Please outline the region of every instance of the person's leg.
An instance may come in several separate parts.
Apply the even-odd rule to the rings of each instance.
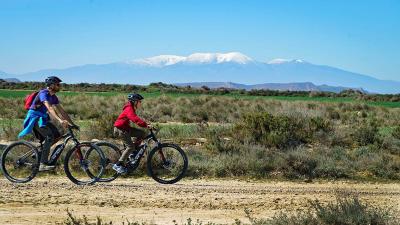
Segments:
[[[125,149],[121,156],[119,160],[119,164],[123,164],[126,160],[131,152],[134,150],[135,150],[135,145],[132,141],[132,130],[126,131],[122,131],[116,128],[119,136],[122,140],[125,146]]]
[[[132,137],[135,137],[136,138],[134,143],[135,147],[135,148],[140,145],[143,140],[148,134],[148,132],[142,129],[134,128],[132,128],[131,133]]]
[[[42,148],[40,163],[45,164],[47,164],[51,146],[52,145],[54,140],[54,136],[51,129],[48,126],[40,127],[36,124],[34,128],[44,139],[44,140]]]
[[[54,140],[54,136],[52,130],[47,126],[41,128],[36,124],[34,128],[36,132],[40,134],[44,139],[42,146],[40,161],[39,171],[47,171],[55,169],[55,166],[53,165],[48,165],[48,159],[50,151],[50,149],[52,145]]]

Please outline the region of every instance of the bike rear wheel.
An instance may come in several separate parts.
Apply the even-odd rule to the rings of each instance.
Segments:
[[[147,162],[147,169],[150,176],[155,180],[160,183],[165,184],[172,184],[177,182],[182,179],[188,167],[188,160],[186,155],[184,151],[177,145],[173,144],[165,143],[151,150],[148,157]]]
[[[1,167],[3,174],[6,178],[12,182],[17,183],[25,183],[31,181],[35,177],[38,172],[40,161],[40,157],[36,147],[29,143],[25,141],[19,141],[13,143],[6,147],[1,157]]]
[[[102,176],[98,181],[99,182],[110,182],[116,179],[119,175],[112,167],[119,159],[121,156],[121,152],[119,148],[114,144],[109,142],[103,141],[102,141],[94,143],[103,151],[105,158],[105,163],[104,172]],[[88,151],[87,150],[85,158],[86,157],[90,157],[90,154],[94,153],[93,149],[92,149]],[[88,174],[89,176],[93,176],[92,172],[88,169]]]
[[[80,185],[88,185],[93,184],[99,180],[103,174],[105,165],[105,158],[103,153],[99,147],[93,143],[87,142],[83,142],[75,146],[67,152],[64,162],[64,170],[68,178],[74,183]],[[88,150],[92,152],[91,154],[87,154]]]

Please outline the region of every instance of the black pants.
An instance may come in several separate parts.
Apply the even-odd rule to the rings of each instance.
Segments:
[[[49,127],[52,125],[48,125],[43,127],[39,127],[37,123],[36,123],[34,127],[34,130],[44,139],[43,143],[43,147],[42,149],[40,162],[46,164],[48,163],[49,153],[50,153],[50,149],[55,139],[55,136],[53,130]]]

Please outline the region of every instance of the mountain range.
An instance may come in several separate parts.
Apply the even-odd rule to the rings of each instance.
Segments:
[[[188,56],[163,55],[124,62],[120,62],[105,64],[90,64],[60,69],[49,69],[15,75],[0,73],[0,77],[15,78],[24,81],[41,81],[49,75],[58,75],[67,83],[112,83],[147,84],[153,82],[175,83],[218,82],[225,82],[240,83],[246,85],[275,83],[279,85],[290,83],[314,83],[316,87],[324,85],[332,87],[344,87],[360,89],[376,93],[400,93],[400,81],[381,80],[367,75],[351,72],[325,65],[316,65],[301,59],[288,60],[284,59],[276,59],[266,62],[257,61],[239,52],[231,52],[229,53],[195,53]]]

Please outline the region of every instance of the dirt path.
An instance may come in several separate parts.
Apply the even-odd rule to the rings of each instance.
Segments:
[[[322,202],[334,201],[336,192],[341,191],[356,193],[362,199],[369,203],[383,207],[391,206],[400,213],[400,183],[387,184],[373,183],[340,182],[302,183],[264,181],[265,182],[247,181],[217,180],[186,180],[174,185],[160,185],[151,180],[135,179],[121,179],[108,184],[98,184],[86,187],[76,186],[65,179],[51,177],[49,178],[38,178],[27,184],[15,185],[2,178],[0,180],[0,219],[2,224],[51,224],[60,223],[65,220],[67,208],[73,211],[75,215],[85,215],[92,219],[99,216],[109,221],[121,222],[128,220],[153,222],[159,224],[172,224],[173,219],[179,223],[184,222],[189,218],[222,223],[233,223],[235,218],[246,221],[244,209],[251,209],[254,216],[259,217],[269,217],[281,210],[292,211],[307,208],[307,199],[318,199]]]

